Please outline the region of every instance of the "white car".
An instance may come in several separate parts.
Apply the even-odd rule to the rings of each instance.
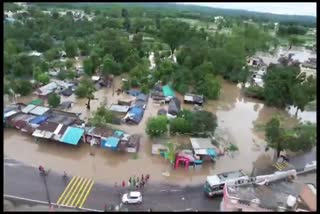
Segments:
[[[140,192],[136,191],[132,191],[132,192],[127,193],[122,196],[122,203],[127,204],[129,203],[130,204],[142,203],[142,196]]]

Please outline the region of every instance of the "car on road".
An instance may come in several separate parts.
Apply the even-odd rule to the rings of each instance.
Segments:
[[[140,192],[136,191],[132,191],[132,192],[127,193],[122,196],[122,203],[127,204],[131,204],[142,203],[142,194]]]

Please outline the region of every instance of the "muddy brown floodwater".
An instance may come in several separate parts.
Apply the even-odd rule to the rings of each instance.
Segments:
[[[221,96],[218,101],[210,101],[204,105],[204,109],[216,113],[218,118],[218,123],[219,129],[223,129],[233,143],[239,147],[239,152],[233,158],[226,155],[219,158],[214,164],[209,162],[204,164],[201,169],[187,171],[182,167],[176,170],[171,170],[167,161],[161,157],[151,155],[151,142],[145,134],[145,124],[148,118],[156,115],[158,110],[164,107],[153,104],[151,99],[150,99],[142,121],[136,126],[121,125],[113,127],[126,131],[131,134],[142,134],[140,150],[135,158],[133,154],[123,153],[118,153],[98,148],[95,149],[95,156],[90,156],[90,146],[83,143],[76,147],[66,145],[56,142],[41,141],[40,143],[36,143],[33,137],[12,129],[5,129],[4,134],[4,150],[6,155],[34,166],[43,165],[53,170],[61,172],[65,171],[69,174],[88,177],[92,177],[97,181],[109,184],[126,180],[131,176],[149,173],[151,177],[151,182],[162,182],[180,184],[190,184],[203,183],[207,175],[233,170],[242,169],[250,173],[252,168],[252,163],[260,157],[272,157],[272,151],[265,152],[265,143],[263,139],[263,133],[255,131],[254,124],[262,124],[269,120],[274,114],[280,114],[288,125],[298,122],[286,112],[278,109],[265,106],[262,102],[256,100],[245,98],[241,95],[240,89],[234,84],[223,81],[223,88]],[[86,119],[95,111],[100,104],[105,103],[109,105],[117,101],[117,94],[112,92],[112,88],[104,88],[94,93],[97,100],[93,100],[91,104],[91,111],[87,111],[85,107],[86,99],[76,99],[73,95],[69,97],[62,97],[62,101],[72,101],[76,102],[70,111],[81,113],[81,118]],[[115,90],[120,86],[121,82],[120,78],[115,78]],[[32,97],[19,98],[19,101],[31,101]],[[179,141],[189,141],[185,138],[175,138]],[[169,170],[170,176],[164,176],[163,173]],[[185,108],[193,108],[189,105],[181,105]],[[181,100],[181,95],[177,95]]]

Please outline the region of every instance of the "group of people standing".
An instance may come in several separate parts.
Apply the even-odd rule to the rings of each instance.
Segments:
[[[150,179],[150,175],[148,174],[144,176],[142,173],[141,177],[137,176],[134,176],[130,177],[127,183],[127,185],[128,187],[140,189],[144,187],[144,186],[148,181]],[[122,184],[123,189],[126,185],[126,183],[123,179]],[[115,183],[116,188],[117,187],[117,183]]]

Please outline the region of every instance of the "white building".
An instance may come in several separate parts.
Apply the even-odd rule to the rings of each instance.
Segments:
[[[305,184],[296,180],[297,172],[293,169],[288,171],[276,172],[273,174],[253,177],[226,184],[224,188],[224,193],[223,200],[221,204],[221,211],[260,211],[264,212],[287,211],[316,211],[316,199],[317,201],[315,187],[311,185]]]

